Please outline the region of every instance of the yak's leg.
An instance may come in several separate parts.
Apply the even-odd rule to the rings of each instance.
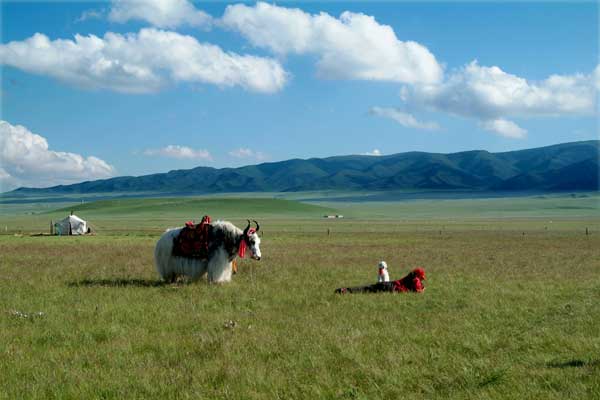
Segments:
[[[186,268],[186,276],[190,281],[194,282],[201,278],[207,271],[208,262],[206,260],[192,259],[191,258],[187,260],[188,264]]]
[[[227,254],[224,249],[220,248],[215,252],[213,256],[208,262],[208,281],[211,283],[218,283],[227,282],[231,281],[232,273],[232,266]]]
[[[335,293],[366,293],[389,292],[393,292],[393,282],[381,282],[372,285],[360,286],[357,287],[339,288],[335,290]]]

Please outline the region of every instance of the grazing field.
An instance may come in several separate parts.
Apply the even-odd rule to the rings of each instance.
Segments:
[[[0,229],[4,229],[6,233],[32,233],[49,232],[50,221],[56,221],[65,217],[72,211],[79,216],[87,220],[96,232],[116,234],[148,233],[153,234],[163,231],[168,227],[180,226],[188,220],[200,221],[203,215],[208,214],[215,219],[226,219],[244,224],[246,218],[297,219],[317,220],[326,214],[335,213],[333,209],[328,207],[281,199],[261,198],[238,198],[182,197],[184,198],[128,199],[105,200],[87,203],[74,203],[62,208],[37,212],[36,204],[15,206],[15,212],[7,213],[11,206],[5,205],[5,215],[0,215]]]
[[[296,209],[290,214],[268,215],[268,209],[246,208],[241,202],[226,211],[221,201],[197,215],[195,206],[173,214],[152,215],[163,211],[130,211],[117,217],[102,204],[75,211],[100,228],[94,237],[0,236],[0,398],[86,398],[377,399],[416,398],[594,399],[600,397],[600,222],[596,215],[540,217],[496,218],[455,217],[412,219],[368,217],[365,209],[347,220],[326,221],[320,214],[333,208]],[[243,260],[231,284],[163,284],[157,280],[152,258],[153,245],[164,228],[204,213],[233,219],[241,225],[245,216],[260,218],[263,241],[261,262]],[[372,283],[376,277],[376,263],[383,258],[388,262],[392,279],[401,277],[413,267],[422,266],[428,271],[427,289],[424,294],[333,295],[335,287]],[[11,217],[26,232],[33,232],[47,217],[66,213]]]

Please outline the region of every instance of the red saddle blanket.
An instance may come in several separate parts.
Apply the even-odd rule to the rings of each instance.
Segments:
[[[204,216],[200,224],[194,225],[191,221],[186,223],[186,225],[175,238],[172,253],[176,256],[188,257],[204,259],[208,259],[209,236],[211,227],[210,223],[211,221],[209,216]]]

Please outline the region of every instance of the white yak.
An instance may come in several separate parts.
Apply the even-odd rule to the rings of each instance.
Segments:
[[[166,231],[157,242],[154,253],[157,272],[164,281],[172,282],[179,276],[185,276],[193,281],[197,280],[207,274],[208,282],[220,283],[232,281],[232,263],[238,255],[244,257],[245,249],[249,249],[250,257],[256,260],[261,260],[260,242],[261,240],[257,233],[261,229],[255,220],[256,229],[250,228],[250,220],[248,225],[243,231],[227,221],[217,221],[210,224],[208,238],[207,258],[188,257],[173,255],[174,242],[183,228],[177,228]]]

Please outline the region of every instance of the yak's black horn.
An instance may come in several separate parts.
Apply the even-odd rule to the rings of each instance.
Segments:
[[[256,225],[256,232],[258,232],[260,228],[260,226],[256,220],[253,220],[253,221]]]
[[[244,237],[248,235],[247,234],[250,228],[251,223],[250,220],[247,220],[248,224],[246,228],[244,229],[243,233]]]

